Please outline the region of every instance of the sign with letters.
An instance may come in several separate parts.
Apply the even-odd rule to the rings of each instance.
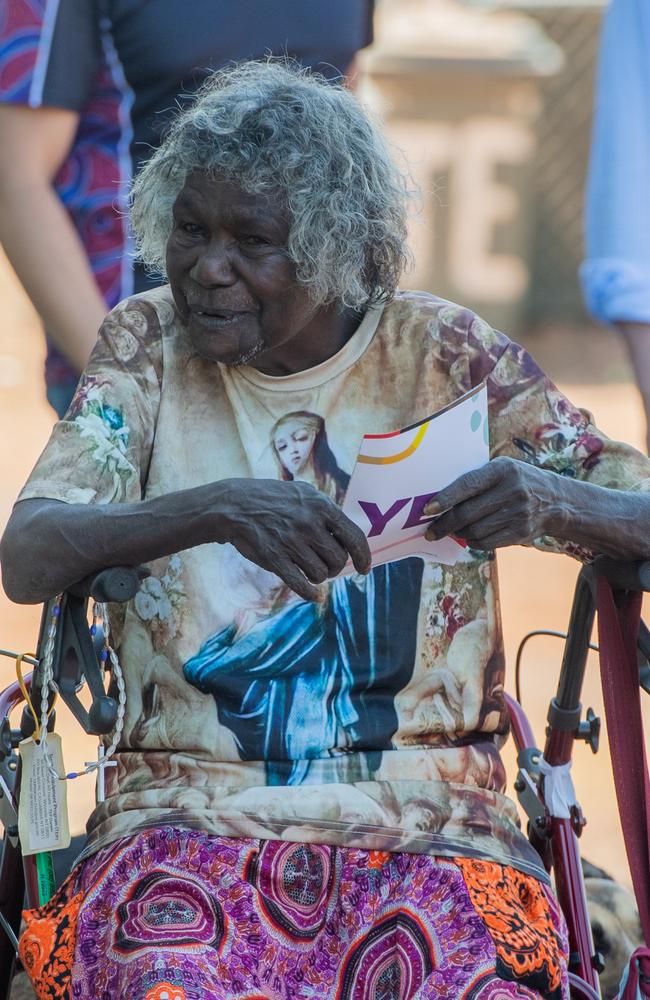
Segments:
[[[432,518],[424,514],[425,505],[442,489],[467,472],[481,467],[489,461],[487,390],[483,383],[437,413],[404,429],[381,435],[364,435],[346,495],[343,511],[367,534],[374,566],[415,555],[447,565],[468,558],[465,543],[450,537],[433,541],[425,539],[425,531]]]

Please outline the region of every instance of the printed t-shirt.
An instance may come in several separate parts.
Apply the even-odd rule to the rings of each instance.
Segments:
[[[181,6],[173,0],[3,0],[0,11],[0,102],[71,110],[79,113],[79,125],[72,147],[52,183],[80,237],[99,288],[110,309],[128,295],[160,284],[134,262],[132,239],[128,225],[127,195],[134,173],[158,145],[173,114],[193,95],[211,71],[236,61],[286,55],[334,80],[346,72],[357,51],[371,43],[374,0],[308,0],[196,0]],[[47,384],[64,384],[78,377],[60,353],[50,345],[46,366]]]
[[[515,806],[505,795],[505,775],[499,752],[508,730],[495,554],[470,550],[470,560],[449,567],[412,557],[331,582],[323,605],[302,601],[275,576],[242,557],[232,545],[206,544],[152,562],[150,575],[132,602],[111,612],[128,693],[119,765],[106,771],[106,796],[89,819],[91,851],[142,828],[165,825],[199,828],[216,834],[489,859],[546,878],[541,862],[519,828]],[[650,461],[627,445],[609,441],[560,393],[523,349],[489,327],[470,311],[423,293],[402,293],[382,308],[370,309],[343,349],[323,364],[286,377],[271,377],[249,367],[229,368],[196,356],[167,287],[125,301],[109,315],[66,419],[58,423],[20,498],[48,497],[68,503],[99,504],[138,501],[232,477],[308,480],[341,504],[363,432],[388,433],[430,415],[485,379],[488,386],[491,451],[607,487],[648,489]],[[541,538],[537,545],[580,554],[576,547]]]

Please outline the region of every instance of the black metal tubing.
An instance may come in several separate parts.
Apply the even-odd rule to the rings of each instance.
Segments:
[[[114,727],[117,715],[117,702],[106,695],[104,689],[103,668],[98,659],[87,624],[87,599],[66,593],[61,600],[61,610],[53,657],[53,675],[61,698],[86,732],[98,735],[109,733]],[[91,706],[88,712],[76,694],[84,677],[91,696]],[[39,655],[43,656],[44,650],[39,648]]]
[[[650,561],[618,562],[605,556],[599,556],[590,564],[583,567],[578,577],[575,590],[557,694],[554,701],[559,711],[569,713],[579,709],[587,657],[595,613],[595,585],[597,577],[605,576],[615,591],[650,591]],[[645,653],[644,646],[650,647],[648,630],[643,625],[640,634],[640,646]],[[556,721],[561,725],[561,715]]]
[[[17,936],[19,935],[25,888],[23,867],[19,844],[15,848],[5,835],[2,845],[2,857],[0,863],[0,909]],[[9,1000],[15,967],[15,954],[14,947],[7,934],[0,927],[0,1000]]]
[[[598,556],[591,565],[584,568],[596,576],[606,576],[614,590],[623,591],[629,590],[636,591],[650,592],[650,561],[620,562],[605,556]]]
[[[108,734],[114,727],[118,709],[116,700],[105,693],[103,671],[87,627],[87,602],[89,598],[101,602],[120,603],[130,600],[137,592],[143,579],[150,575],[145,567],[118,567],[106,569],[85,578],[71,587],[61,598],[59,623],[54,648],[52,665],[53,677],[62,699],[86,733],[97,735]],[[38,658],[43,658],[54,599],[44,606],[39,635]],[[91,706],[88,711],[77,696],[77,692],[84,678],[91,694]],[[38,668],[34,671],[34,692],[36,703],[40,703],[40,672]],[[33,719],[24,712],[22,729],[25,736],[30,735],[33,728]]]
[[[19,842],[16,837],[14,846],[5,830],[0,861],[0,911],[18,939],[20,931],[21,917],[25,898],[25,873]],[[9,1000],[16,962],[16,955],[13,944],[4,928],[0,928],[0,1000]],[[21,763],[18,757],[14,783],[12,790],[14,800],[17,806],[20,796],[21,772]],[[17,834],[17,829],[11,832]]]
[[[578,575],[570,617],[557,691],[549,706],[544,758],[551,767],[570,762],[581,719],[581,695],[595,611],[589,568],[583,568]],[[546,826],[555,877],[557,897],[568,924],[570,949],[575,956],[573,970],[598,996],[598,976],[593,963],[594,948],[580,863],[580,853],[577,840],[579,816],[573,818],[546,816]],[[544,800],[544,787],[542,778],[541,795]]]
[[[580,701],[595,611],[589,568],[583,568],[578,577],[571,611],[557,692],[554,701],[560,711],[571,712],[580,709]]]

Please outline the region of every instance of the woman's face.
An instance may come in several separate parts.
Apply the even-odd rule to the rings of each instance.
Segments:
[[[317,432],[298,420],[284,422],[274,435],[274,447],[283,466],[292,476],[297,477],[304,469],[310,458]]]
[[[231,365],[249,364],[268,374],[281,375],[300,370],[320,362],[340,348],[342,314],[330,309],[315,310],[306,289],[297,282],[294,265],[285,250],[289,234],[289,217],[280,197],[247,193],[235,183],[199,172],[191,174],[174,202],[172,231],[167,244],[166,267],[174,299],[197,353],[205,359]]]

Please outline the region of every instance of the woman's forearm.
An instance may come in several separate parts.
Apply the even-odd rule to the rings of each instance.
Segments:
[[[0,107],[0,240],[18,276],[39,313],[50,336],[77,371],[81,372],[87,361],[106,309],[88,262],[82,242],[53,185],[53,180],[72,149],[79,124],[79,114],[69,109],[46,107],[35,108],[2,103]]]
[[[91,270],[78,234],[57,195],[44,179],[15,176],[0,181],[0,240],[15,271],[40,316],[51,339],[78,372],[83,371],[96,339],[98,329],[107,311]]]
[[[437,539],[449,535],[459,536],[479,550],[490,550],[515,544],[530,543],[545,536],[584,547],[598,554],[605,554],[620,560],[650,559],[650,494],[605,488],[592,483],[573,479],[509,457],[497,457],[481,468],[465,474],[441,491],[425,508],[424,513],[434,517],[427,530],[428,538]]]
[[[131,504],[71,505],[51,500],[24,500],[15,506],[0,546],[3,583],[8,596],[17,603],[36,603],[50,598],[86,576],[106,567],[121,565],[133,566],[205,543],[232,543],[244,557],[278,576],[304,600],[322,600],[321,583],[339,574],[350,557],[358,573],[370,571],[370,553],[365,535],[328,496],[306,483],[237,478],[224,480]]]
[[[598,554],[604,554],[620,560],[650,559],[650,493],[624,491],[600,487],[591,483],[557,477],[561,480],[557,501],[557,509],[551,513],[545,533],[569,542],[573,542]]]
[[[220,498],[226,496],[228,480],[223,483],[186,490],[142,502],[98,505],[69,504],[51,500],[24,500],[15,506],[0,545],[3,585],[9,597],[17,603],[37,603],[48,599],[89,574],[110,566],[122,565],[135,566],[205,542],[218,540]]]

